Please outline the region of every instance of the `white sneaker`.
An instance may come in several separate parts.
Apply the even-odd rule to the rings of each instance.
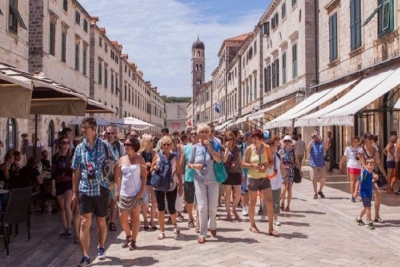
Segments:
[[[267,222],[268,221],[265,215],[262,215],[260,221],[263,222]]]
[[[248,216],[248,207],[247,206],[243,206],[242,213],[243,216]]]
[[[277,220],[275,220],[274,225],[277,226],[281,226],[281,223]]]

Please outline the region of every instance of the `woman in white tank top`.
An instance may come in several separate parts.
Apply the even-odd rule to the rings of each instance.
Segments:
[[[134,137],[129,137],[124,143],[124,147],[126,152],[125,156],[121,157],[115,170],[116,188],[116,197],[120,211],[120,220],[121,226],[125,232],[126,238],[122,245],[122,249],[129,247],[130,250],[136,250],[136,239],[140,226],[140,211],[141,205],[145,202],[143,201],[147,177],[147,169],[144,158],[137,154],[140,148],[140,141]],[[128,219],[130,217],[132,221],[132,226],[131,228]]]

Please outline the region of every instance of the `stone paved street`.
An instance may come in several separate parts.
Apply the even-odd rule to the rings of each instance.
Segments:
[[[263,234],[254,234],[249,231],[248,219],[244,219],[240,222],[225,222],[224,208],[219,208],[220,219],[217,238],[209,237],[204,245],[197,244],[195,230],[186,228],[187,222],[181,224],[182,234],[178,241],[172,238],[172,228],[167,228],[165,241],[156,240],[156,232],[140,232],[137,240],[138,250],[130,252],[119,247],[125,235],[119,231],[109,233],[106,246],[108,259],[103,261],[94,260],[93,266],[246,266],[392,266],[399,266],[400,256],[398,249],[400,242],[400,216],[396,203],[399,203],[400,196],[383,194],[386,205],[382,206],[381,217],[386,220],[384,224],[376,224],[376,229],[372,231],[358,225],[353,221],[361,208],[361,202],[350,203],[349,194],[336,188],[339,183],[344,188],[348,186],[344,177],[331,177],[325,191],[326,199],[314,200],[310,181],[306,180],[294,187],[294,198],[290,212],[284,212],[280,218],[283,225],[277,228],[281,236],[277,238],[266,235],[267,224],[258,222],[258,226]],[[12,240],[10,257],[6,259],[4,251],[0,253],[1,266],[77,266],[81,256],[80,248],[69,240],[58,238],[60,222],[57,215],[38,215],[33,216],[32,241],[27,241],[24,226],[20,226],[20,235]],[[95,243],[92,239],[91,256],[95,260]]]

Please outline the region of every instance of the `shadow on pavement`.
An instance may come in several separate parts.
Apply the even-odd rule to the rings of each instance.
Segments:
[[[283,222],[280,224],[285,225],[297,226],[301,227],[303,226],[307,227],[310,227],[310,224],[308,223],[292,222]]]
[[[243,229],[237,228],[218,228],[217,231],[220,232],[235,232],[244,231]]]
[[[295,218],[301,218],[306,217],[305,215],[297,214],[283,213],[281,213],[277,216],[290,218],[292,217]]]
[[[217,235],[216,239],[207,239],[207,242],[217,242],[234,243],[240,243],[253,244],[260,243],[259,241],[253,238],[228,238],[221,236],[219,236]]]
[[[291,212],[296,214],[298,213],[313,214],[322,215],[326,215],[326,213],[317,211],[291,211]]]
[[[151,266],[160,262],[152,257],[139,257],[135,259],[126,261],[120,259],[116,257],[107,257],[107,259],[111,259],[112,260],[112,264],[110,264],[110,261],[98,261],[90,266],[110,266],[115,265],[115,263],[121,264],[121,265],[125,267],[138,266]]]
[[[350,199],[350,195],[349,197],[325,197],[325,199],[338,200],[349,200]]]
[[[295,238],[302,239],[307,239],[308,237],[309,236],[302,233],[296,232],[292,232],[294,233],[280,233],[280,237],[287,239],[291,239]]]
[[[178,250],[182,249],[182,247],[174,246],[155,245],[150,245],[148,246],[138,246],[138,250],[147,250],[152,251],[150,250],[161,251],[167,251]]]

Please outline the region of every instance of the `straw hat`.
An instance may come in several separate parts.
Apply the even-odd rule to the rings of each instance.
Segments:
[[[283,147],[286,140],[287,142],[287,140],[291,141],[291,142],[293,146],[296,142],[295,139],[294,141],[290,135],[286,135],[280,142]]]

